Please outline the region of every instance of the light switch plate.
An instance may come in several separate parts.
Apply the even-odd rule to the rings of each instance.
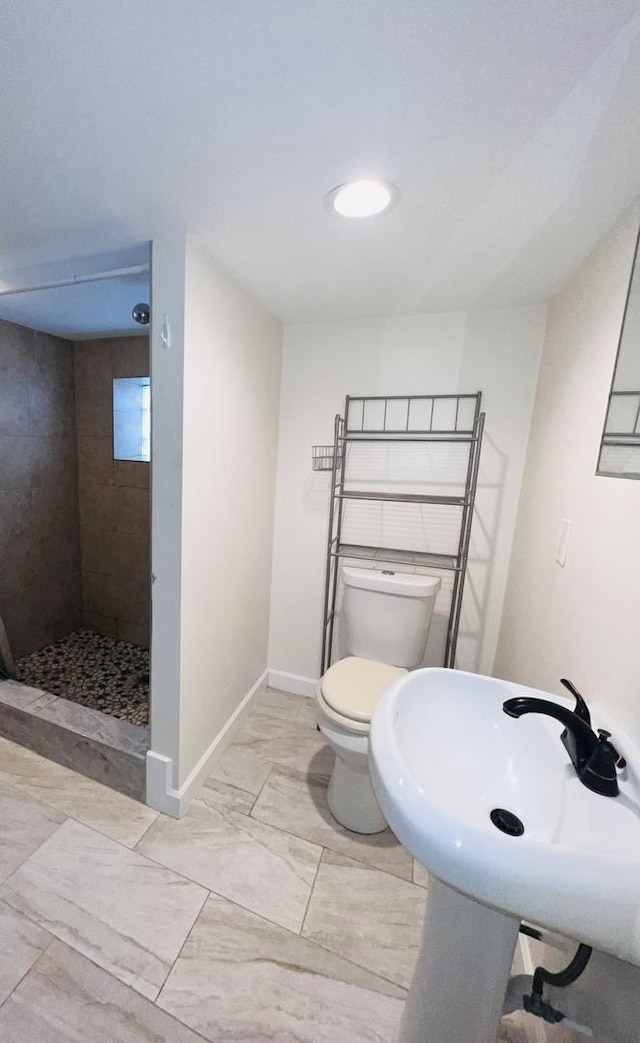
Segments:
[[[556,562],[562,567],[565,566],[570,536],[573,523],[571,519],[561,519],[556,548],[555,557]]]

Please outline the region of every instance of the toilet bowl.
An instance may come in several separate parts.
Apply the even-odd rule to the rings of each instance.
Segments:
[[[317,684],[316,697],[319,728],[335,752],[335,762],[328,790],[328,803],[332,814],[339,823],[351,831],[364,834],[372,834],[383,831],[387,824],[380,811],[370,779],[368,765],[368,752],[370,724],[377,702],[388,687],[406,673],[406,669],[359,657],[347,657],[332,665]]]
[[[328,790],[328,802],[331,813],[342,826],[356,833],[371,834],[383,831],[387,824],[379,808],[370,779],[368,765],[369,730],[374,711],[383,693],[412,667],[419,665],[422,659],[435,599],[440,586],[440,579],[429,576],[344,567],[341,574],[344,582],[343,625],[349,654],[331,665],[316,686],[317,721],[320,729],[335,752],[335,763]]]

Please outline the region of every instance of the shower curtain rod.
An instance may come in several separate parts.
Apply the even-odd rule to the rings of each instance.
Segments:
[[[60,288],[89,282],[140,274],[150,271],[149,263],[143,264],[81,275],[76,275],[61,280],[30,285],[21,287],[0,289],[0,297],[50,289]]]

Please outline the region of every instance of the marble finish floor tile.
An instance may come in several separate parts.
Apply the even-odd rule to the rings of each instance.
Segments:
[[[421,929],[426,906],[426,893],[423,888],[332,852],[324,851],[302,931],[302,935],[379,975],[406,988],[410,985],[421,939]]]
[[[429,877],[428,870],[420,863],[414,859],[413,862],[413,882],[417,885],[426,888],[428,887]]]
[[[10,1043],[41,1041],[45,1043],[165,1043],[201,1043],[201,1038],[156,1006],[59,941],[55,941],[0,1009],[0,1040]]]
[[[257,755],[265,761],[296,769],[301,772],[328,777],[331,773],[333,765],[333,753],[323,737],[309,721],[301,719],[288,720],[272,714],[266,709],[256,708],[248,715],[235,736],[231,749],[239,748]]]
[[[201,802],[219,809],[226,808],[249,816],[256,799],[255,795],[242,789],[210,777],[198,794],[197,799]]]
[[[368,836],[356,834],[340,826],[332,816],[327,803],[327,784],[325,779],[305,775],[292,769],[275,765],[253,808],[252,817],[317,844],[379,868],[407,880],[412,880],[412,857],[389,830],[379,834]]]
[[[128,846],[134,846],[158,814],[153,809],[10,741],[0,738],[0,780],[10,783],[14,788],[103,833]]]
[[[272,768],[271,764],[258,755],[241,746],[229,745],[214,764],[208,779],[225,783],[257,796],[262,788]]]
[[[205,795],[194,800],[184,817],[178,821],[162,815],[150,828],[138,846],[138,850],[157,862],[282,926],[296,932],[300,930],[321,854],[320,847],[249,818],[246,814],[226,808],[216,802],[215,790],[209,788]]]
[[[205,890],[79,823],[68,819],[0,888],[1,898],[124,982],[151,998],[155,998],[192,925],[206,898]]]
[[[65,816],[59,812],[42,804],[4,782],[0,782],[0,883],[12,873],[45,841],[58,829],[65,820]]]
[[[268,687],[256,697],[252,709],[267,713],[285,720],[302,721],[315,726],[316,720],[315,701],[308,698]]]
[[[391,1043],[401,1015],[405,993],[372,974],[216,896],[210,896],[157,1001],[159,1005],[214,1043],[234,1040],[245,1043]]]
[[[53,936],[46,931],[0,901],[0,1006],[53,940]],[[0,1039],[3,1039],[0,1027]]]

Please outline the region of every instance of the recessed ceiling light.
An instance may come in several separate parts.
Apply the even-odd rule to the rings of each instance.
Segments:
[[[326,197],[325,204],[329,211],[344,217],[357,218],[369,217],[381,213],[397,203],[399,196],[399,191],[396,186],[388,182],[369,179],[364,179],[346,183],[335,188]]]

